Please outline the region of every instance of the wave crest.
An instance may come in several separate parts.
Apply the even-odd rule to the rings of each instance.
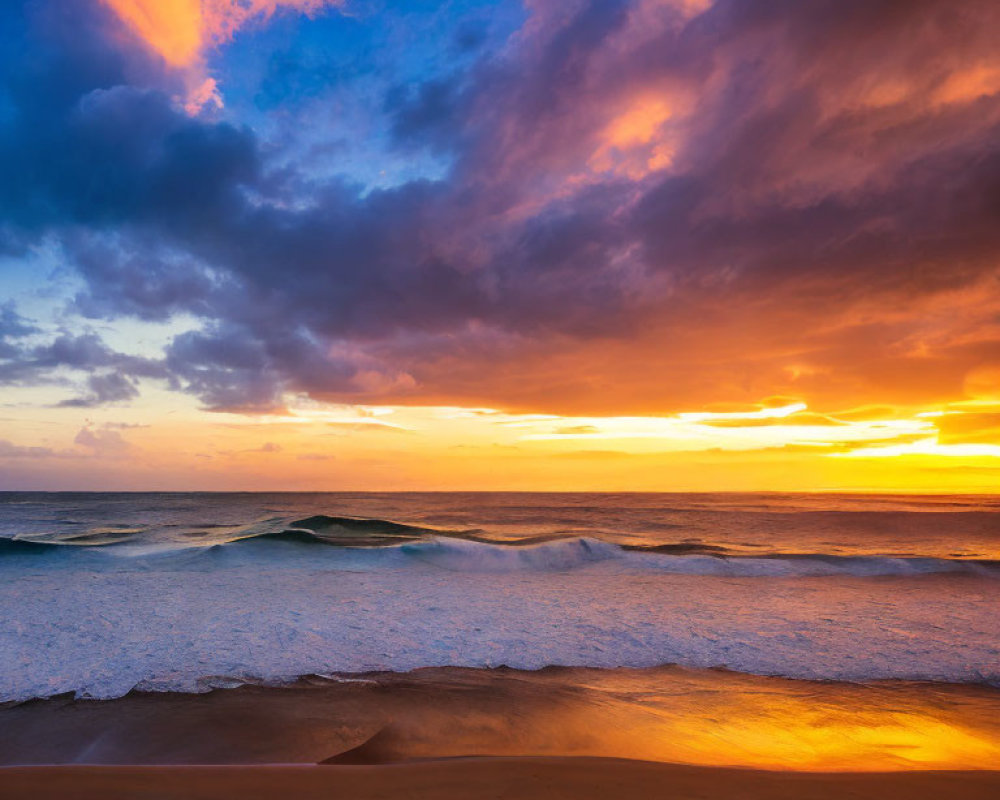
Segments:
[[[406,568],[423,564],[455,572],[477,573],[566,571],[604,563],[624,572],[741,577],[782,577],[972,575],[1000,578],[1000,561],[984,559],[875,555],[836,555],[821,553],[745,554],[718,545],[689,541],[648,545],[617,544],[597,538],[552,534],[500,541],[489,539],[480,530],[449,530],[376,518],[361,518],[320,514],[300,519],[272,517],[218,535],[202,529],[196,542],[190,530],[167,541],[146,539],[139,529],[101,528],[57,538],[28,537],[0,538],[0,555],[39,558],[59,554],[59,562],[67,564],[87,551],[94,557],[87,564],[97,569],[103,554],[125,557],[115,559],[115,568],[122,568],[125,561],[144,566],[150,559],[171,560],[171,568],[208,569],[255,564],[297,565],[317,569],[377,570]]]

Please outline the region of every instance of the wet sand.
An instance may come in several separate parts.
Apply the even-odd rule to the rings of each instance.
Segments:
[[[16,736],[0,736],[0,765],[21,766],[36,764],[181,765],[342,763],[350,752],[353,763],[377,764],[468,756],[610,757],[697,765],[809,771],[953,770],[994,769],[1000,762],[1000,690],[988,687],[898,682],[866,685],[767,678],[723,671],[663,667],[643,670],[557,668],[535,671],[435,668],[343,678],[308,677],[286,686],[247,685],[196,694],[135,692],[111,701],[80,700],[65,696],[0,707],[0,731],[16,731]]]
[[[379,766],[103,767],[89,766],[0,768],[0,797],[4,800],[118,800],[154,800],[236,798],[243,800],[346,798],[354,799],[404,797],[410,800],[439,800],[511,798],[521,800],[633,798],[779,800],[861,800],[905,797],[909,800],[993,800],[1000,795],[1000,772],[803,773],[706,768],[604,758],[471,758]]]
[[[231,798],[402,798],[434,800],[506,798],[644,798],[778,800],[830,800],[905,797],[909,800],[1000,798],[1000,692],[990,687],[894,682],[871,685],[796,681],[713,670],[662,667],[644,670],[550,669],[538,671],[437,668],[349,677],[309,677],[284,686],[246,685],[196,694],[134,692],[118,700],[92,701],[63,696],[0,707],[0,739],[0,788],[0,800]]]
[[[435,668],[343,678],[305,678],[286,686],[247,685],[196,694],[135,692],[111,701],[80,700],[65,696],[0,707],[0,731],[17,735],[0,735],[0,765],[18,766],[63,764],[128,765],[387,763],[469,756],[611,757],[696,765],[808,771],[957,770],[995,769],[1000,762],[1000,690],[984,686],[889,682],[866,685],[767,678],[724,671],[662,667],[644,670],[557,668],[536,671]]]

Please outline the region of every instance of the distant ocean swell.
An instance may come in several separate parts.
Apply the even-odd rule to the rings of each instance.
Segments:
[[[102,557],[117,556],[106,565],[121,570],[134,560],[136,568],[223,568],[251,563],[318,568],[401,568],[411,560],[453,571],[481,572],[548,571],[572,570],[607,561],[626,571],[744,577],[898,576],[967,575],[1000,579],[1000,561],[993,559],[799,553],[749,555],[718,545],[690,542],[649,545],[620,545],[589,537],[547,535],[500,541],[485,538],[477,531],[451,531],[404,524],[388,520],[318,515],[302,520],[270,519],[235,531],[231,526],[201,526],[205,530],[184,532],[189,541],[150,544],[142,542],[142,528],[106,528],[56,537],[20,536],[0,539],[0,556],[47,556],[68,566],[83,566],[80,558],[86,558],[88,569],[101,569]]]

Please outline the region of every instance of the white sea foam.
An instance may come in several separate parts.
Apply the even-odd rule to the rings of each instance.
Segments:
[[[997,565],[1000,508],[990,499],[737,496],[472,495],[32,495],[29,502],[0,493],[0,699],[21,699],[69,691],[109,698],[133,689],[201,691],[253,679],[277,683],[307,673],[346,674],[441,665],[541,667],[546,665],[643,666],[671,662],[805,678],[864,680],[890,678],[1000,682],[1000,569]]]
[[[672,663],[814,679],[902,678],[959,681],[1000,681],[1000,581],[975,574],[974,565],[938,559],[852,557],[729,558],[630,551],[593,539],[564,539],[531,546],[500,546],[445,537],[385,548],[348,548],[264,538],[223,545],[190,547],[154,553],[107,548],[42,547],[0,558],[0,700],[14,700],[69,691],[92,697],[115,697],[138,685],[146,689],[196,691],[249,678],[279,681],[310,673],[353,673],[444,665],[538,667],[553,664],[611,667]]]

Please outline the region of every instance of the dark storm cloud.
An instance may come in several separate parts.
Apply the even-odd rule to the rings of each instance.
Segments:
[[[85,317],[97,319],[111,319],[126,315],[149,321],[165,321],[178,312],[187,312],[209,317],[212,312],[212,297],[227,290],[227,279],[196,263],[188,255],[163,252],[156,239],[148,239],[136,248],[134,241],[127,249],[122,249],[117,238],[98,237],[77,234],[67,237],[76,266],[86,279],[86,287],[75,295],[72,306]]]
[[[0,130],[0,214],[8,224],[27,231],[74,223],[98,227],[154,219],[161,223],[202,218],[205,225],[226,206],[227,196],[242,181],[251,177],[256,164],[253,139],[248,133],[224,124],[206,125],[191,120],[172,106],[165,92],[131,87],[128,80],[153,68],[136,52],[123,53],[120,39],[109,34],[107,12],[97,2],[69,3],[6,4],[2,12],[6,30],[2,58],[3,93],[12,107],[12,120]]]
[[[256,164],[251,136],[225,124],[208,126],[195,123],[173,110],[165,95],[124,86],[91,89],[37,135],[26,129],[22,141],[5,142],[4,189],[0,191],[0,208],[14,222],[28,229],[72,223],[100,228],[117,224],[150,222],[193,232],[225,213],[239,182],[250,179]]]
[[[157,373],[218,409],[277,409],[285,389],[322,397],[509,400],[545,396],[551,405],[595,402],[610,389],[647,409],[717,399],[720,392],[756,392],[756,382],[733,377],[743,368],[756,369],[778,390],[836,399],[916,368],[913,353],[935,356],[921,377],[906,384],[912,398],[957,390],[967,369],[1000,356],[1000,337],[958,329],[955,316],[929,328],[925,307],[947,293],[966,292],[971,314],[994,285],[1000,241],[1000,74],[994,50],[1000,11],[990,2],[720,2],[689,20],[679,4],[635,1],[539,5],[502,55],[485,54],[470,71],[391,91],[385,101],[395,145],[403,154],[425,149],[447,155],[452,165],[444,178],[362,193],[348,185],[275,172],[251,130],[187,117],[161,92],[133,79],[151,67],[108,37],[109,21],[89,3],[75,26],[43,2],[27,21],[8,8],[16,48],[5,52],[3,95],[14,111],[0,133],[0,226],[10,250],[43,233],[56,233],[87,283],[75,304],[87,317],[162,320],[184,312],[205,320],[203,329],[178,335],[161,365],[128,363],[83,339],[29,354],[33,362],[101,369],[79,404],[130,398],[136,375]],[[558,386],[543,377],[555,353],[572,365]],[[810,371],[794,386],[781,370],[805,361]],[[630,342],[628,360],[606,355],[613,341]]]

